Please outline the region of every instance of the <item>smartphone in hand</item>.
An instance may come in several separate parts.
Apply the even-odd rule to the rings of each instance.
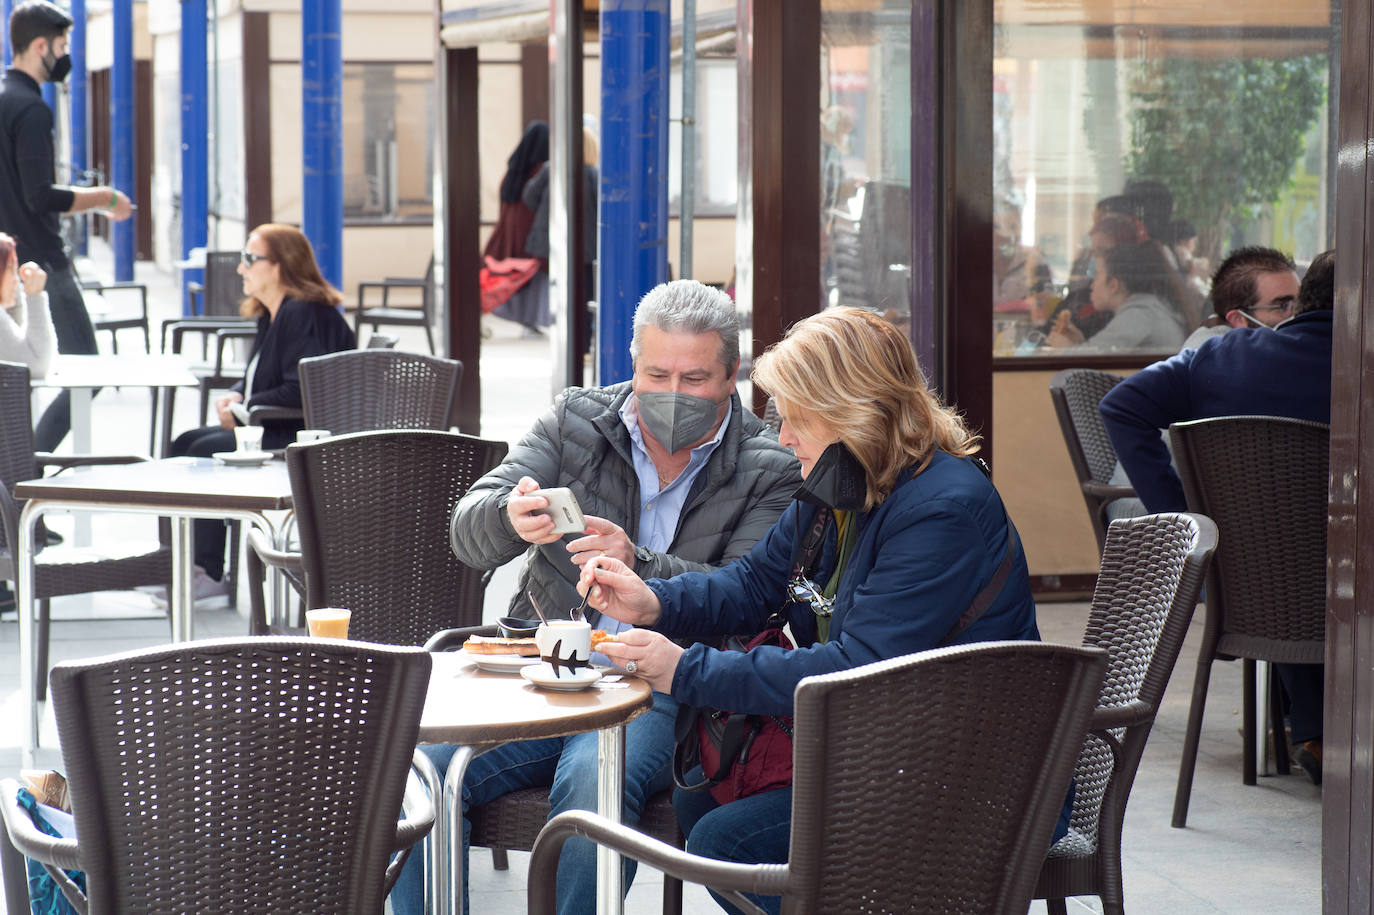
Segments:
[[[536,510],[536,514],[550,515],[554,521],[554,532],[559,534],[582,533],[586,530],[585,518],[575,495],[570,489],[563,487],[542,489],[530,494],[544,496],[548,501],[548,508]]]

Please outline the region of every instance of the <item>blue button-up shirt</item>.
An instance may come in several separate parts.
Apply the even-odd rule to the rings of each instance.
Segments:
[[[632,444],[631,452],[633,464],[639,482],[640,502],[640,518],[638,532],[627,532],[637,545],[659,552],[667,552],[671,546],[678,522],[694,480],[721,442],[731,417],[732,403],[728,402],[726,414],[712,438],[693,449],[687,467],[668,486],[660,488],[657,470],[645,446],[639,423],[636,396],[632,394],[621,407],[619,415],[629,434]],[[602,614],[598,625],[610,634],[629,630],[632,626]],[[604,658],[599,663],[608,663]]]

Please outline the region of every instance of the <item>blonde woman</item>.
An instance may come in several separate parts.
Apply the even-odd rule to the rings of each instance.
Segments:
[[[33,378],[44,378],[57,354],[56,336],[49,310],[48,296],[45,290],[46,274],[34,261],[19,265],[15,241],[11,236],[0,232],[0,361],[15,362],[27,365]]]
[[[892,323],[859,308],[836,308],[801,321],[754,366],[753,382],[775,396],[783,420],[779,442],[795,451],[805,480],[797,498],[750,553],[720,570],[645,582],[616,558],[597,557],[585,565],[578,587],[601,612],[638,627],[601,646],[609,658],[686,705],[757,714],[791,715],[795,686],[803,678],[949,644],[1005,639],[1038,640],[1025,558],[997,491],[972,458],[978,438],[928,390],[908,341]],[[790,786],[718,804],[710,793],[678,791],[674,803],[691,852],[723,860],[754,863],[786,861],[790,823]],[[760,647],[746,654],[715,649],[699,642],[685,649],[670,638],[759,632],[775,610],[786,616],[798,648]],[[779,911],[778,897],[755,898],[766,911]]]

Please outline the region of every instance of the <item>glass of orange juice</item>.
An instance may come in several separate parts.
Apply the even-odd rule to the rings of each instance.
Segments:
[[[307,611],[306,618],[310,636],[318,638],[332,638],[347,639],[351,614],[348,609],[338,608],[318,608]]]

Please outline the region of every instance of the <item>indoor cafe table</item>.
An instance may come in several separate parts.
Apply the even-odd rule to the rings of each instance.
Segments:
[[[243,521],[262,530],[274,545],[280,546],[284,534],[276,524],[292,506],[290,483],[284,461],[275,458],[259,466],[228,466],[209,458],[178,457],[126,464],[78,467],[56,475],[16,484],[14,496],[27,502],[21,514],[16,555],[21,702],[28,715],[22,746],[24,766],[31,766],[39,741],[39,711],[34,692],[35,648],[33,588],[35,524],[43,515],[58,511],[104,511],[171,517],[173,526],[171,547],[172,587],[169,597],[172,642],[193,639],[194,573],[191,520],[201,517]]]
[[[481,672],[462,651],[435,653],[430,686],[420,724],[419,743],[458,745],[441,787],[433,770],[421,772],[432,798],[441,798],[429,846],[431,911],[445,915],[459,910],[463,867],[461,785],[468,763],[476,754],[505,742],[562,736],[598,730],[598,813],[619,823],[624,783],[625,724],[652,707],[652,693],[644,681],[628,676],[615,683],[601,683],[573,693],[536,687],[518,675]],[[623,912],[623,878],[620,856],[610,849],[598,847],[597,911],[602,915]]]

